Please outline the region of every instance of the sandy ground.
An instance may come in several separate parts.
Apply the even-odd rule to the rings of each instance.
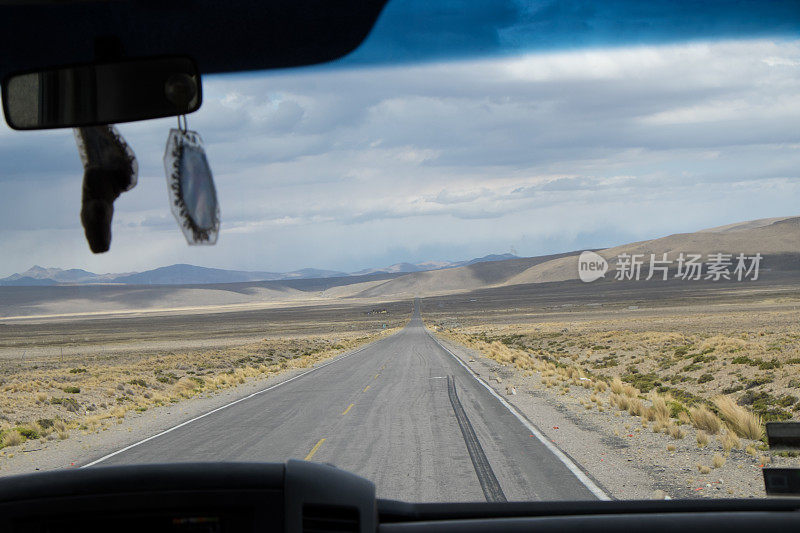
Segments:
[[[292,307],[264,309],[230,310],[224,312],[147,314],[124,316],[106,315],[87,318],[55,318],[46,320],[0,321],[0,360],[15,360],[19,363],[34,364],[37,358],[54,359],[134,353],[150,353],[162,351],[225,347],[248,343],[267,338],[305,338],[349,331],[374,330],[386,325],[394,328],[410,316],[409,302],[397,302],[377,304],[361,304],[350,302],[332,305]],[[386,314],[368,314],[373,308],[386,309]]]

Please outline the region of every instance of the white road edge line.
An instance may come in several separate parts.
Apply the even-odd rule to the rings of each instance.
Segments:
[[[185,426],[210,415],[251,398],[269,391],[337,362],[359,353],[374,343],[370,343],[366,346],[364,346],[348,354],[341,356],[274,385],[257,391],[246,396],[216,408],[158,433],[113,452],[80,467],[85,468],[93,466],[119,454]]]
[[[534,426],[512,405],[500,395],[487,383],[482,379],[457,356],[440,342],[435,336],[428,332],[428,334],[434,341],[439,346],[449,354],[482,385],[507,409],[543,444],[571,471],[582,484],[600,500],[610,501],[612,498],[588,477],[586,473],[577,466],[574,462],[549,440]]]

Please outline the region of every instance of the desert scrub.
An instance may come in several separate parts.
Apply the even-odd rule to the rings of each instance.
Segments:
[[[547,311],[535,311],[543,317],[532,323],[507,323],[495,326],[482,324],[485,316],[469,316],[470,325],[445,328],[440,334],[491,356],[485,348],[494,342],[524,354],[528,360],[534,359],[532,371],[536,372],[537,360],[558,366],[573,365],[581,366],[589,377],[610,382],[617,377],[644,393],[654,390],[662,393],[669,392],[685,405],[708,404],[723,390],[727,395],[743,390],[760,394],[768,391],[773,397],[759,397],[756,405],[743,404],[765,420],[798,419],[800,411],[797,400],[789,406],[800,382],[800,368],[792,361],[800,361],[800,334],[795,306],[787,304],[786,308],[758,313],[747,311],[713,314],[699,312],[690,305],[674,313],[655,316],[644,316],[631,323],[629,319],[595,315],[603,318],[575,321],[547,320]],[[771,328],[762,328],[767,321]],[[509,363],[497,357],[498,362]]]
[[[721,446],[724,452],[729,453],[733,448],[737,449],[741,448],[741,441],[735,432],[728,429],[718,437]]]
[[[25,437],[19,432],[15,429],[10,429],[3,432],[2,437],[0,439],[0,443],[2,447],[6,447],[17,446],[21,444],[25,441]]]
[[[711,472],[711,468],[705,465],[699,464],[697,466],[699,473],[705,475],[710,473]]]
[[[623,382],[619,377],[615,377],[611,382],[610,387],[612,392],[619,395],[623,395],[629,398],[634,398],[638,397],[640,391],[633,386]]]
[[[740,406],[731,398],[727,396],[719,396],[714,399],[714,403],[720,415],[725,421],[728,427],[738,436],[754,440],[760,440],[763,435],[764,427],[761,418],[757,415]]]
[[[73,398],[65,397],[52,397],[49,403],[52,405],[59,405],[63,407],[67,412],[74,413],[78,413],[80,410],[80,406],[77,400]]]
[[[739,398],[737,403],[751,408],[753,412],[766,421],[778,421],[791,419],[793,416],[791,412],[783,408],[792,405],[795,397],[791,395],[786,395],[782,397],[778,397],[767,392],[763,391],[746,390]]]
[[[686,435],[684,431],[678,426],[674,425],[670,425],[667,429],[667,434],[674,439],[678,440],[683,439]]]
[[[689,408],[689,416],[692,423],[697,429],[705,431],[711,434],[717,434],[721,430],[723,425],[721,420],[711,411],[703,405],[700,406]]]
[[[77,356],[63,361],[57,356],[40,365],[22,367],[0,361],[0,386],[7,388],[6,394],[0,396],[0,410],[14,414],[18,426],[35,431],[40,438],[69,438],[71,430],[96,431],[122,420],[128,411],[143,412],[153,406],[175,403],[202,391],[211,391],[235,386],[248,380],[267,377],[289,369],[307,367],[344,351],[393,333],[393,328],[374,334],[365,335],[359,332],[336,332],[288,338],[270,338],[258,342],[216,349],[117,354],[77,365]],[[26,437],[17,430],[0,434],[0,440],[7,434],[11,441]]]
[[[713,468],[720,468],[724,465],[726,461],[724,457],[718,453],[715,453],[712,458],[712,464]]]

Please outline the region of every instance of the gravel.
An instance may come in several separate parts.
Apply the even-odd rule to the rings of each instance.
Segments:
[[[571,385],[569,394],[561,394],[561,387],[546,388],[542,385],[538,374],[526,376],[522,370],[500,364],[476,351],[440,337],[440,341],[445,345],[496,391],[528,418],[540,431],[570,457],[615,499],[765,497],[760,456],[770,454],[761,451],[755,458],[744,452],[744,445],[758,443],[742,439],[742,449],[732,449],[723,466],[704,475],[699,472],[698,465],[711,466],[714,453],[725,455],[718,440],[713,436],[710,444],[702,449],[697,446],[695,429],[684,424],[685,438],[677,439],[642,426],[640,418],[618,410],[607,403],[609,391],[597,394],[605,403],[605,412],[600,412],[594,407],[588,410],[581,402],[588,403],[593,390]],[[772,456],[772,466],[799,467],[799,458]],[[676,446],[674,451],[666,450],[669,445]],[[511,394],[511,387],[516,388],[516,394]]]

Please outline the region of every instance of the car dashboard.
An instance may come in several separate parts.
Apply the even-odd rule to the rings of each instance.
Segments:
[[[291,460],[285,463],[198,463],[80,468],[10,477],[0,480],[0,514],[3,518],[2,530],[16,533],[117,532],[180,532],[205,533],[275,531],[334,532],[467,531],[573,531],[582,533],[606,531],[690,532],[722,527],[727,531],[786,531],[800,528],[800,499],[658,501],[458,503],[410,503],[378,499],[372,482],[329,465]]]

